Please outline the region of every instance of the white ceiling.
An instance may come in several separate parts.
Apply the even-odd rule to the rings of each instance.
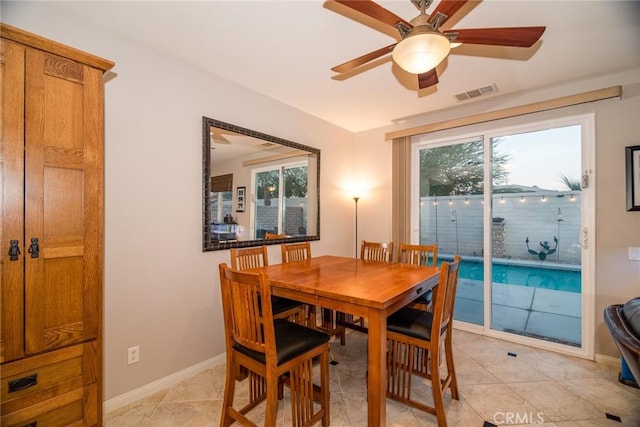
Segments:
[[[541,42],[529,49],[470,46],[459,46],[438,68],[440,82],[437,87],[418,91],[416,77],[401,70],[387,55],[344,78],[329,70],[333,66],[393,43],[400,38],[394,31],[333,1],[308,0],[288,1],[222,1],[109,1],[65,2],[61,7],[99,25],[128,36],[178,58],[344,128],[355,132],[385,126],[400,118],[458,105],[454,94],[495,83],[500,95],[640,66],[640,2],[565,0],[561,1],[487,0],[466,6],[445,24],[444,28],[466,28],[543,25],[547,27]],[[377,2],[407,21],[416,16],[419,11],[407,0]]]

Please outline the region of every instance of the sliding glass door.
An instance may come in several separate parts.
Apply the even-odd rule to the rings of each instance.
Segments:
[[[490,137],[492,148],[492,164],[504,173],[492,180],[491,263],[492,276],[491,289],[491,329],[577,347],[581,347],[581,258],[580,231],[582,227],[581,210],[581,125],[570,125]]]
[[[478,135],[453,139],[431,140],[428,135],[414,137],[412,158],[413,180],[412,243],[438,244],[438,261],[448,260],[458,253],[463,259],[457,293],[454,318],[460,327],[544,347],[557,346],[567,352],[585,354],[592,351],[592,343],[584,340],[594,314],[589,295],[593,295],[593,272],[585,266],[593,256],[593,190],[589,185],[593,147],[593,116],[582,116],[561,121],[545,122],[511,128],[497,129]]]

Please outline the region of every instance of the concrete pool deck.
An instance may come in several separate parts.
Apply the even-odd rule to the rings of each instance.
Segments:
[[[492,290],[492,314],[491,325],[492,329],[530,336],[579,347],[581,343],[581,294],[577,293],[548,289],[498,283],[494,282]],[[460,278],[458,282],[454,319],[478,325],[483,325],[483,281]]]

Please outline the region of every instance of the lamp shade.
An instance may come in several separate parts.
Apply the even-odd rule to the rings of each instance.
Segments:
[[[449,53],[451,47],[448,39],[440,33],[429,29],[425,26],[415,26],[407,36],[396,45],[392,53],[393,60],[402,68],[406,71],[413,74],[422,74],[436,67]]]

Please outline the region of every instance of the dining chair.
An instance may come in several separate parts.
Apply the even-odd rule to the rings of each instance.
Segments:
[[[410,307],[404,307],[387,318],[387,397],[436,415],[439,427],[446,427],[447,423],[444,405],[444,394],[449,387],[453,399],[459,400],[459,396],[452,350],[452,333],[454,305],[461,257],[455,256],[453,262],[443,262],[440,268],[439,283],[435,289],[436,295],[433,313]],[[433,406],[423,399],[424,395],[418,388],[426,383],[419,381],[414,381],[413,374],[430,380],[433,402]],[[446,370],[441,370],[442,353],[444,353]],[[424,360],[429,360],[425,366]]]
[[[278,239],[285,238],[288,236],[285,234],[281,234],[275,233],[265,232],[264,237],[266,239]]]
[[[437,260],[438,248],[437,244],[429,245],[398,244],[398,263],[429,266],[437,266]],[[428,290],[412,303],[413,308],[423,308],[424,310],[431,311],[433,307],[433,290]]]
[[[263,267],[268,265],[268,253],[266,245],[259,246],[261,247],[241,248],[230,248],[231,268],[242,271],[255,268]],[[291,299],[276,296],[272,296],[271,306],[272,306],[274,318],[279,319],[286,319],[298,323],[304,323],[306,318],[305,304]]]
[[[323,426],[328,426],[330,418],[329,395],[328,334],[281,319],[274,319],[272,314],[270,285],[266,273],[245,272],[231,269],[224,263],[219,266],[225,333],[227,367],[221,421],[221,426],[228,426],[236,422],[242,425],[257,426],[245,415],[266,399],[264,426],[275,427],[281,385],[289,385],[292,411],[291,425],[298,427],[308,426],[321,421]],[[248,402],[240,408],[234,408],[236,373],[240,367],[247,367],[249,379]],[[319,386],[313,383],[313,359],[319,359]],[[246,402],[244,397],[240,400]]]
[[[308,305],[307,326],[319,329],[331,336],[339,337],[341,345],[345,345],[346,341],[346,330],[345,326],[337,324],[337,316],[335,311],[321,306],[319,311],[321,320],[319,325],[317,321],[317,315],[318,311],[316,306],[312,305]],[[281,244],[281,256],[283,263],[306,260],[311,258],[311,254],[310,241],[299,243]]]
[[[360,259],[368,261],[372,261],[391,262],[393,258],[393,242],[372,242],[363,240],[360,249]],[[364,317],[355,317],[351,314],[348,313],[338,312],[338,323],[345,325],[347,327],[363,332],[368,332],[367,328],[364,325]]]
[[[363,241],[361,245],[360,258],[364,260],[374,261],[378,261],[391,262],[393,258],[393,242],[377,242]]]
[[[305,242],[293,243],[286,244],[286,243],[281,244],[281,258],[283,263],[290,262],[306,260],[311,258],[311,252],[310,241]]]

